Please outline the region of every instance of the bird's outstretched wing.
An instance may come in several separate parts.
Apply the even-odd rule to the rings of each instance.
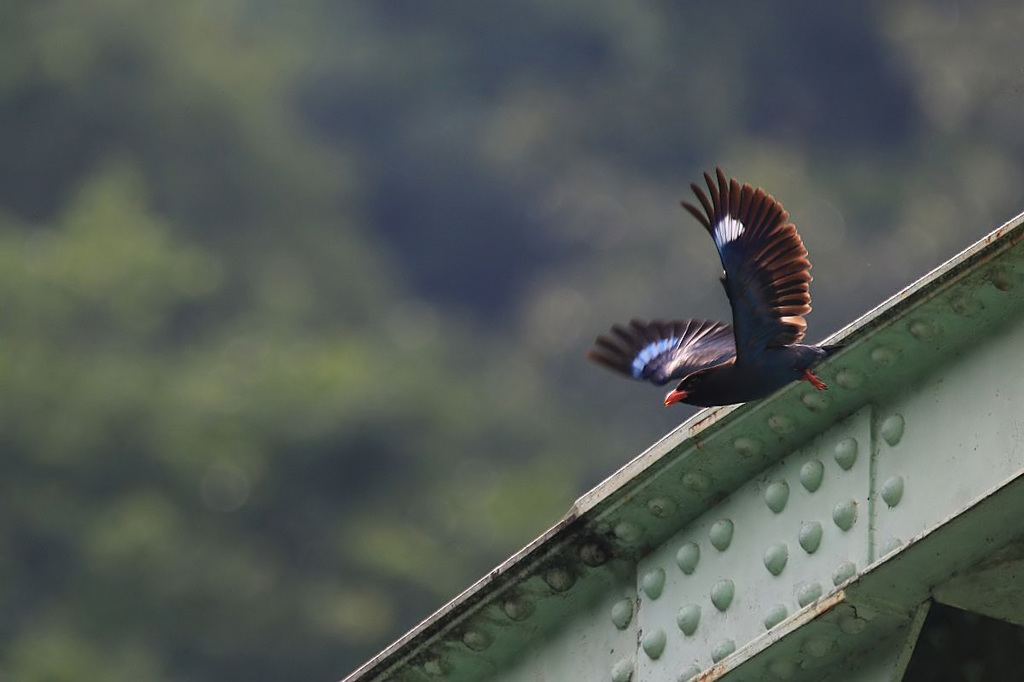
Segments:
[[[710,197],[695,183],[691,184],[701,208],[687,202],[681,203],[711,234],[723,264],[723,283],[732,308],[738,363],[749,353],[753,358],[767,347],[799,343],[806,329],[805,315],[811,310],[808,284],[811,280],[808,254],[788,214],[779,202],[760,188],[755,189],[748,184],[740,185],[736,179],[727,180],[721,169],[716,169],[716,179],[704,173]]]
[[[628,326],[614,324],[608,336],[597,336],[595,347],[587,352],[588,359],[628,376],[660,385],[679,379],[697,370],[726,362],[735,357],[734,334],[730,325],[720,322],[694,319],[671,321],[650,321],[632,320]]]

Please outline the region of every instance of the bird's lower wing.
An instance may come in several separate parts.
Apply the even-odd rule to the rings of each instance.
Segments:
[[[697,370],[719,364],[735,357],[734,333],[731,326],[722,322],[694,319],[670,321],[650,321],[633,320],[627,325],[614,325],[608,335],[597,336],[594,347],[586,353],[589,359],[610,369],[639,380],[649,381],[657,385],[680,379]]]

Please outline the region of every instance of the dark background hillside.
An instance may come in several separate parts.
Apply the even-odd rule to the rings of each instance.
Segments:
[[[11,0],[0,6],[0,672],[0,678],[20,681],[337,680],[556,520],[577,497],[691,413],[660,407],[661,391],[615,378],[582,360],[594,335],[629,317],[728,316],[711,241],[678,206],[702,171],[718,166],[777,195],[797,222],[815,264],[810,340],[825,337],[1024,208],[1024,7],[1010,0],[876,3],[850,5],[529,0],[448,3],[214,0]]]

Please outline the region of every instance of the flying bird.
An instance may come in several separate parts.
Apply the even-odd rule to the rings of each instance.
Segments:
[[[838,346],[801,345],[807,325],[804,317],[811,310],[808,284],[811,280],[808,253],[782,204],[762,189],[730,179],[718,167],[714,177],[704,172],[708,194],[696,183],[690,184],[700,206],[684,201],[681,205],[702,224],[714,240],[724,271],[721,279],[732,310],[733,324],[699,319],[632,321],[627,325],[613,325],[608,335],[600,335],[586,357],[612,370],[659,386],[678,380],[677,386],[664,399],[665,407],[678,402],[699,406],[727,405],[761,399],[794,380],[805,380],[821,391],[828,387],[811,370],[816,363],[837,350]]]

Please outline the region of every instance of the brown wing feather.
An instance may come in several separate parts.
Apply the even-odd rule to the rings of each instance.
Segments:
[[[809,285],[811,278],[808,254],[788,213],[775,198],[762,189],[727,178],[721,170],[716,168],[715,177],[706,172],[707,193],[697,184],[691,184],[700,207],[683,201],[682,206],[698,219],[715,240],[726,273],[725,284],[733,309],[738,354],[742,358],[744,350],[758,347],[785,345],[800,342],[807,328],[804,316],[811,311]],[[740,222],[739,234],[723,233],[715,235],[727,218]]]

